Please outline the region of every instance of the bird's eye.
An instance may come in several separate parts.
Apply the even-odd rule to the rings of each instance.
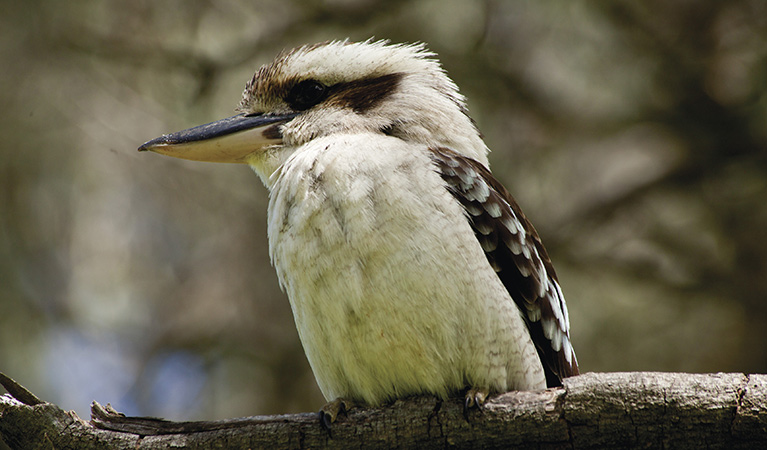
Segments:
[[[296,111],[300,111],[308,109],[324,100],[327,94],[327,87],[315,80],[304,80],[293,86],[285,99],[288,104]]]

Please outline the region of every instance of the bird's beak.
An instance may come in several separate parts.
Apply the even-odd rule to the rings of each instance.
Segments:
[[[269,145],[281,144],[282,140],[281,125],[295,117],[297,114],[281,115],[249,115],[242,114],[174,133],[168,134],[144,143],[138,150],[143,151],[151,151],[165,155],[183,159],[208,162],[247,163],[247,157]]]

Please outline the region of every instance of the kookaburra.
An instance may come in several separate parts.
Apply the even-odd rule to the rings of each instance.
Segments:
[[[283,53],[257,71],[246,87],[236,116],[151,140],[138,149],[191,160],[250,164],[269,191],[268,220],[269,252],[280,282],[289,298],[298,332],[318,384],[328,402],[320,416],[329,424],[346,402],[374,405],[416,394],[431,394],[443,398],[464,394],[467,406],[481,405],[489,393],[540,389],[561,384],[562,378],[579,373],[569,334],[570,325],[565,299],[551,263],[537,233],[507,190],[492,175],[488,167],[488,150],[466,108],[463,96],[425,45],[397,45],[371,40],[362,42],[335,41],[300,47]]]

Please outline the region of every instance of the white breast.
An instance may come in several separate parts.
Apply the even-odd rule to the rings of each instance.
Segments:
[[[321,390],[328,400],[340,397],[376,405],[393,398],[424,392],[446,397],[468,386],[496,391],[546,388],[542,366],[517,308],[488,262],[459,204],[452,198],[432,165],[425,148],[383,135],[359,134],[316,139],[296,150],[279,170],[271,187],[268,224],[271,256],[281,282],[290,299],[299,334]]]

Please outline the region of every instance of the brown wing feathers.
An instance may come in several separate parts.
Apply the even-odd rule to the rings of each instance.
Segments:
[[[431,148],[432,158],[449,191],[463,206],[477,238],[492,266],[515,302],[523,313],[533,341],[542,360],[548,387],[561,385],[561,378],[578,374],[577,360],[569,340],[569,321],[565,302],[554,269],[537,233],[511,195],[492,175],[488,169],[478,162],[446,148]]]

